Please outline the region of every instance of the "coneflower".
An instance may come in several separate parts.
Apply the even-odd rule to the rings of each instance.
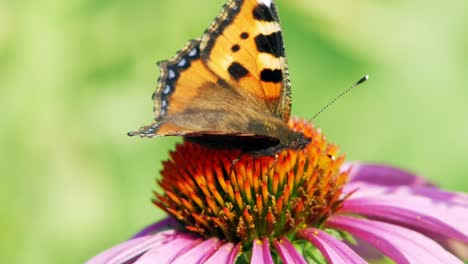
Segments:
[[[464,247],[468,242],[468,198],[466,194],[445,192],[435,187],[422,178],[402,170],[382,165],[355,163],[344,163],[344,156],[339,156],[337,146],[328,143],[323,135],[310,124],[303,121],[292,120],[288,123],[292,129],[301,131],[313,141],[301,151],[283,150],[276,158],[268,157],[254,158],[243,154],[237,163],[232,161],[239,156],[239,151],[212,149],[188,142],[178,145],[168,161],[164,162],[159,184],[164,192],[155,194],[153,203],[168,213],[169,217],[146,228],[129,240],[103,252],[90,260],[88,264],[107,263],[324,263],[364,263],[385,256],[398,263],[464,263],[451,252],[450,241],[459,241]]]

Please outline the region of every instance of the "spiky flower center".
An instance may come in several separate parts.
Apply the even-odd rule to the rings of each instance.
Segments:
[[[177,145],[169,160],[163,163],[162,178],[159,183],[165,192],[155,195],[154,203],[179,221],[186,229],[208,238],[213,236],[232,242],[242,242],[245,247],[249,247],[254,239],[264,237],[292,237],[299,230],[307,226],[320,227],[328,217],[338,209],[342,202],[341,189],[347,178],[347,173],[339,170],[344,160],[344,156],[336,157],[338,150],[335,145],[327,143],[324,136],[311,125],[303,121],[291,120],[288,126],[297,131],[301,131],[306,136],[312,138],[312,142],[304,149],[299,151],[283,150],[276,159],[272,157],[253,158],[248,155],[242,155],[238,162],[233,162],[239,155],[239,151],[212,149],[188,142]]]

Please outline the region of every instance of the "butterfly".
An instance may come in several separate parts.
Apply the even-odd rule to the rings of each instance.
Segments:
[[[130,136],[150,137],[169,136],[182,136],[187,140],[210,147],[219,148],[235,148],[256,157],[265,156],[273,156],[283,149],[303,149],[311,140],[298,131],[294,131],[288,127],[291,109],[291,90],[282,34],[276,7],[273,0],[229,0],[201,38],[189,41],[173,58],[158,63],[160,74],[156,90],[153,94],[155,119],[153,123],[134,132],[128,132]]]

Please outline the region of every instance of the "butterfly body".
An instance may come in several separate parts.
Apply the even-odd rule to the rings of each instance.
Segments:
[[[161,70],[158,86],[153,96],[155,117],[155,122],[129,134],[144,137],[171,136],[182,136],[193,142],[211,147],[232,147],[256,156],[273,155],[285,148],[302,149],[310,140],[301,133],[291,130],[287,124],[290,115],[291,97],[287,65],[280,26],[275,6],[273,0],[230,0],[202,37],[191,41],[171,59],[158,64]]]
[[[250,120],[246,125],[246,132],[219,133],[213,132],[206,132],[202,134],[194,134],[185,136],[186,140],[212,148],[231,149],[239,149],[243,153],[247,153],[254,157],[267,156],[273,156],[280,151],[284,149],[291,149],[298,150],[304,148],[311,140],[299,132],[292,131],[284,122],[272,119],[270,120],[264,118],[256,120]]]

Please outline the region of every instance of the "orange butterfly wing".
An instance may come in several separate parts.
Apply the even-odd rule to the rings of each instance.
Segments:
[[[245,136],[258,134],[266,135],[269,128],[265,128],[264,121],[282,126],[281,120],[288,120],[290,112],[290,90],[286,62],[276,10],[272,2],[268,5],[264,3],[269,1],[244,0],[230,0],[205,34],[202,39],[191,41],[170,60],[158,63],[160,70],[157,89],[153,95],[154,104],[155,122],[129,134],[145,137],[180,135],[227,134]],[[261,132],[259,127],[266,130]]]
[[[283,43],[282,34],[275,5],[272,0],[230,0],[202,37],[201,47],[202,57],[210,69],[234,88],[243,90],[258,100],[267,104],[268,108],[273,115],[285,121],[289,120],[291,104],[291,96],[287,65]]]
[[[155,122],[134,132],[130,132],[129,136],[138,135],[144,137],[166,136],[173,135],[191,135],[195,136],[205,134],[217,135],[228,134],[242,136],[251,136],[255,135],[252,130],[252,120],[257,119],[263,120],[269,118],[266,110],[231,87],[210,70],[200,57],[201,53],[199,48],[200,40],[192,40],[170,60],[159,62],[160,74],[157,88],[153,95],[154,104]]]
[[[205,84],[210,83],[217,83],[218,77],[209,70],[201,59],[199,46],[200,40],[192,40],[172,58],[170,60],[158,62],[160,73],[156,90],[153,94],[154,106],[155,122],[147,126],[141,128],[135,132],[130,132],[129,135],[138,135],[146,137],[151,137],[161,135],[181,135],[189,133],[190,129],[182,125],[165,121],[169,117],[185,111],[191,105],[191,101]]]

